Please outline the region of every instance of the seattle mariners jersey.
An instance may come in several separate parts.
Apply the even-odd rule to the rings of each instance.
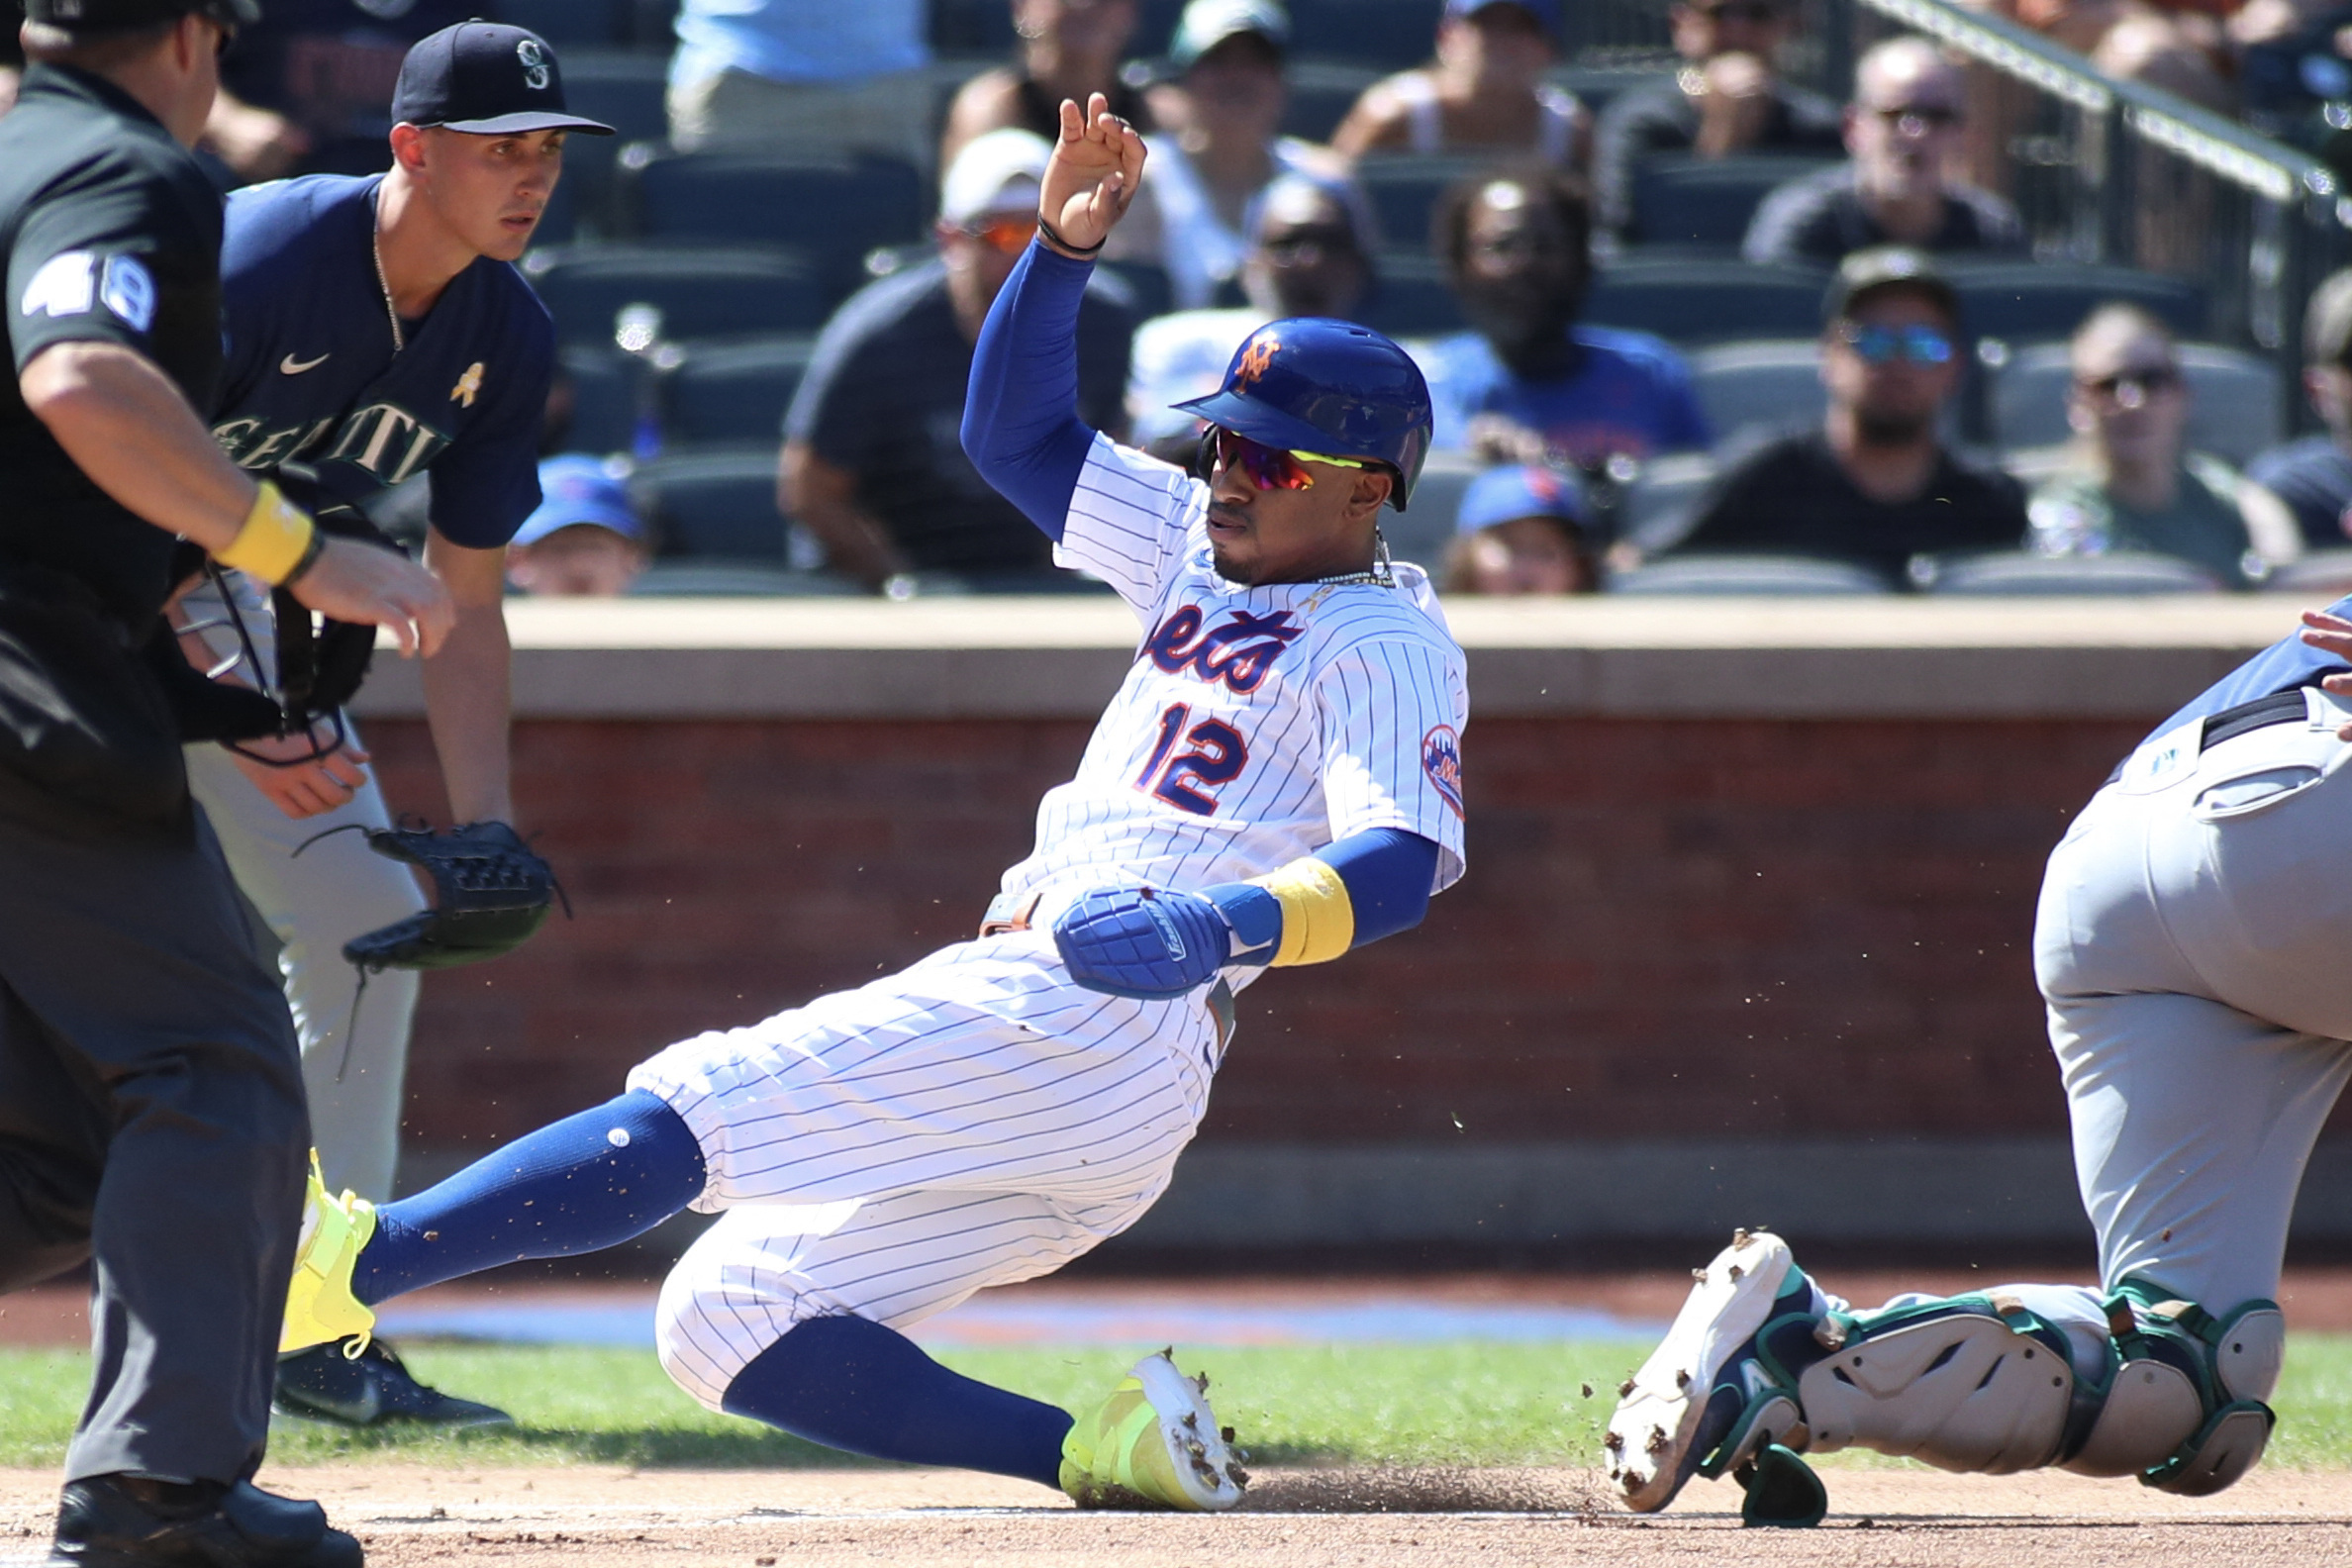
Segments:
[[[1467,719],[1465,665],[1420,567],[1399,564],[1394,587],[1364,582],[1234,585],[1215,572],[1206,533],[1207,487],[1179,470],[1098,437],[1078,483],[1055,559],[1106,578],[1138,614],[1147,637],[1121,690],[1100,721],[1073,780],[1048,793],[1040,806],[1035,852],[1006,874],[1007,894],[1137,883],[1188,890],[1262,874],[1340,838],[1373,829],[1400,828],[1441,846],[1434,891],[1455,881],[1464,869],[1460,735]],[[1230,975],[1237,985],[1261,972],[1243,967]]]
[[[450,541],[477,549],[503,546],[539,503],[538,442],[554,361],[553,330],[544,308],[510,264],[482,257],[452,278],[423,321],[402,323],[406,345],[397,352],[374,255],[374,197],[382,177],[316,176],[245,188],[229,198],[222,270],[228,359],[212,424],[215,437],[234,461],[252,470],[297,460],[314,467],[327,487],[352,503],[425,469],[433,473],[431,522]]]

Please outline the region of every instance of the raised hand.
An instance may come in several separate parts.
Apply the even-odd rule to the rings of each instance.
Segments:
[[[1106,95],[1092,94],[1083,113],[1073,101],[1064,100],[1060,109],[1061,131],[1041,184],[1040,217],[1048,246],[1079,259],[1099,250],[1138,190],[1147,151],[1141,138],[1128,123],[1110,113]]]

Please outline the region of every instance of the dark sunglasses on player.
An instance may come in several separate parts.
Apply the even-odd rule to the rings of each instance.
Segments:
[[[1353,458],[1272,447],[1221,427],[1213,427],[1206,435],[1207,455],[1213,473],[1238,468],[1259,491],[1281,490],[1302,491],[1313,488],[1317,480],[1304,464],[1312,462],[1361,470],[1373,464]]]
[[[2124,371],[2103,377],[2087,378],[2077,377],[2076,384],[2086,393],[2126,406],[2136,406],[2152,396],[2173,390],[2181,386],[2184,379],[2177,367],[2157,366]]]
[[[1938,329],[1923,326],[1896,327],[1846,324],[1838,329],[1838,340],[1870,365],[1882,366],[1899,359],[1917,365],[1939,366],[1951,361],[1956,350],[1952,336]]]
[[[1009,215],[983,220],[964,226],[962,232],[967,236],[1004,254],[1017,255],[1028,247],[1036,235],[1037,225],[1033,216]]]

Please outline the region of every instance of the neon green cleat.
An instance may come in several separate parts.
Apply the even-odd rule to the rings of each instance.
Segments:
[[[1101,1406],[1079,1419],[1064,1441],[1060,1482],[1080,1508],[1221,1512],[1238,1505],[1249,1479],[1230,1445],[1231,1429],[1220,1428],[1206,1398],[1208,1378],[1188,1379],[1177,1369],[1168,1350],[1140,1360]]]
[[[351,1287],[354,1266],[376,1224],[374,1205],[346,1190],[339,1199],[327,1195],[315,1149],[306,1188],[301,1233],[281,1331],[280,1354],[328,1342],[350,1341],[346,1354],[357,1355],[371,1338],[376,1315],[356,1300]]]

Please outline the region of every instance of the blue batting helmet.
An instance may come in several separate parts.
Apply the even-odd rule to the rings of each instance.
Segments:
[[[1234,353],[1220,391],[1175,406],[1212,424],[1275,447],[1379,461],[1394,468],[1400,478],[1390,502],[1402,512],[1415,488],[1432,440],[1432,402],[1421,371],[1399,345],[1378,332],[1340,320],[1295,317],[1269,324],[1251,335]]]

